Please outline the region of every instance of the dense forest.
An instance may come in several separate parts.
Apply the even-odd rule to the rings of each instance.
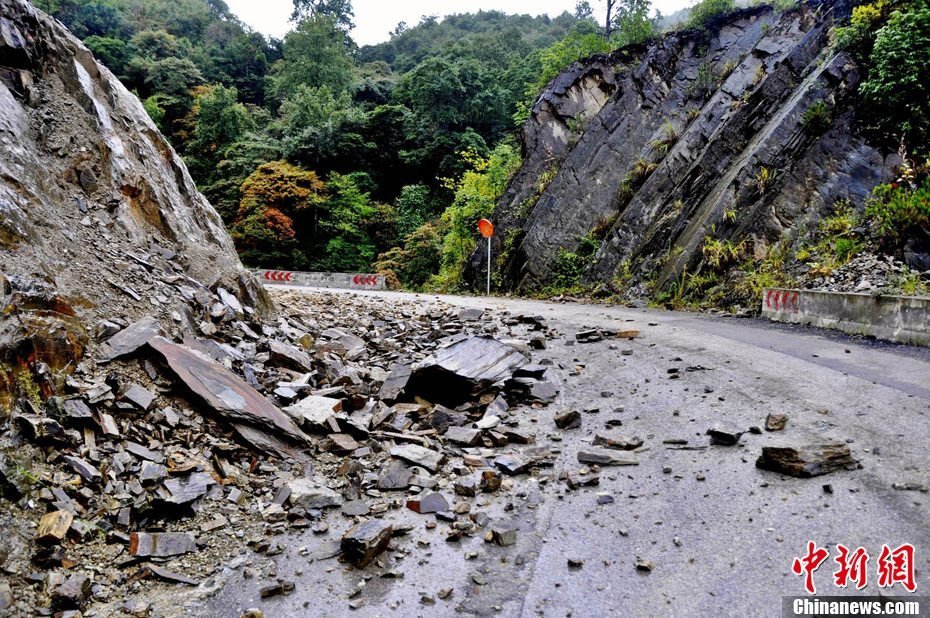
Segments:
[[[387,272],[396,282],[411,288],[452,289],[458,286],[462,265],[476,244],[474,221],[490,213],[521,159],[516,134],[541,89],[573,60],[656,37],[670,20],[654,14],[649,0],[612,0],[607,15],[595,15],[587,1],[555,17],[515,15],[494,11],[438,18],[426,16],[417,25],[398,24],[387,43],[359,48],[351,37],[354,17],[351,0],[294,0],[292,28],[283,40],[270,40],[241,23],[222,0],[36,0],[36,5],[60,18],[144,103],[146,110],[184,157],[199,187],[221,214],[248,266],[310,270]],[[880,0],[857,7],[851,25],[838,33],[838,42],[873,72],[862,93],[878,102],[874,125],[905,119],[910,144],[929,135],[925,83],[909,76],[926,62],[928,3]],[[733,0],[702,0],[693,7],[685,27],[701,28],[736,7]],[[795,0],[775,0],[785,9]]]
[[[37,0],[36,5],[61,19],[143,102],[148,112],[185,159],[199,187],[226,220],[244,262],[249,266],[369,272],[381,255],[380,269],[389,268],[409,286],[420,287],[439,272],[441,259],[451,265],[468,250],[474,215],[488,212],[520,158],[514,132],[540,89],[572,59],[628,43],[619,32],[605,41],[586,2],[554,18],[487,12],[438,19],[428,16],[414,26],[399,23],[388,42],[360,49],[351,38],[354,15],[349,0],[295,0],[292,29],[281,41],[268,39],[239,22],[222,0]],[[650,31],[644,0],[627,1]]]

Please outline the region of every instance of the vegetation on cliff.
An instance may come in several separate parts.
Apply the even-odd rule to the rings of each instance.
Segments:
[[[62,20],[144,103],[148,112],[184,157],[198,185],[222,215],[246,264],[256,267],[387,272],[395,283],[415,289],[461,289],[463,265],[478,241],[473,219],[490,215],[521,160],[514,138],[542,89],[574,60],[653,40],[668,22],[653,14],[649,0],[616,0],[606,16],[596,15],[587,1],[556,17],[532,17],[489,11],[398,25],[387,43],[359,48],[351,37],[353,10],[349,0],[295,0],[293,28],[282,40],[270,40],[241,23],[220,0],[36,0],[36,4]],[[849,22],[835,28],[835,47],[848,51],[865,73],[859,91],[861,125],[873,141],[893,150],[903,143],[913,174],[911,181],[878,188],[868,210],[856,214],[876,230],[875,242],[891,251],[927,230],[923,162],[930,153],[930,98],[921,73],[930,61],[930,8],[927,1],[878,0],[858,3]],[[771,260],[750,259],[746,246],[712,239],[704,248],[705,272],[675,281],[676,290],[654,289],[655,296],[719,298],[719,286],[731,286],[724,273],[737,268],[746,275],[742,290],[754,295],[763,283],[782,280]],[[546,291],[577,290],[602,238],[576,250],[561,252],[556,276]],[[700,0],[681,26],[711,33],[736,9],[733,0]],[[805,113],[805,127],[814,136],[829,128],[834,110],[822,101]],[[664,156],[678,138],[680,127],[669,121],[674,138],[656,140],[655,153]],[[728,71],[712,73],[706,65],[706,97],[722,83]],[[861,242],[840,252],[845,260],[869,245]],[[776,0],[777,10],[791,10],[795,0]],[[632,181],[623,189],[632,194],[637,188]],[[516,244],[516,233],[504,243]]]

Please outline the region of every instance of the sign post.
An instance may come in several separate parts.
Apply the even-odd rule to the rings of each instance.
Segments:
[[[491,262],[491,241],[494,231],[494,226],[490,220],[482,218],[478,223],[478,228],[481,235],[487,239],[488,256],[487,271],[487,295],[490,295]]]

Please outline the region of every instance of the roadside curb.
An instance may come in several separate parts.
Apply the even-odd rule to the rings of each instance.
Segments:
[[[863,335],[896,342],[930,347],[930,297],[883,296],[869,294],[771,288],[763,292],[762,315],[773,321],[808,325],[839,330],[851,334]]]

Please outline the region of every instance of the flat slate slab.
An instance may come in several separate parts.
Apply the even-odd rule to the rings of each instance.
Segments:
[[[407,396],[418,395],[430,401],[454,407],[463,401],[478,394],[496,382],[510,378],[515,370],[529,363],[525,355],[514,348],[491,337],[474,336],[455,343],[439,351],[432,357],[416,365],[405,390]]]
[[[160,324],[154,317],[146,317],[114,335],[101,346],[98,356],[98,362],[104,363],[134,353],[149,342],[152,338],[163,334]]]
[[[417,445],[408,444],[392,447],[390,453],[392,456],[416,465],[424,467],[432,472],[436,472],[441,464],[444,458],[443,454]]]
[[[141,557],[169,557],[188,553],[196,550],[196,543],[192,534],[184,532],[148,533],[142,532],[133,532],[130,536],[130,555]]]
[[[248,424],[296,442],[307,443],[309,439],[289,416],[266,399],[244,381],[221,365],[193,350],[173,343],[161,337],[154,337],[147,343],[161,355],[177,378],[219,415],[231,421]],[[279,446],[270,442],[256,446],[273,449],[285,457],[294,457],[294,451],[280,452]],[[250,436],[242,436],[251,442]]]

